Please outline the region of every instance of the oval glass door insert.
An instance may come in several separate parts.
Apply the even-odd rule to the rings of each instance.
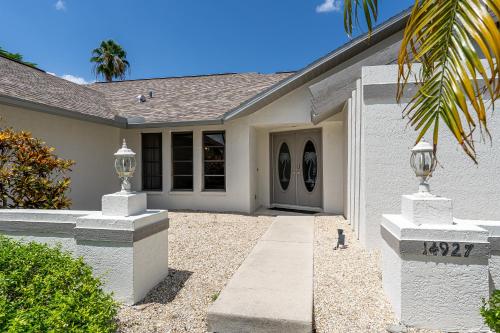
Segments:
[[[284,141],[280,147],[278,157],[278,173],[280,185],[283,190],[287,190],[290,182],[291,172],[291,160],[290,151],[288,146]]]
[[[302,166],[302,171],[304,183],[306,188],[308,192],[312,192],[315,187],[316,183],[317,175],[317,156],[314,144],[311,140],[308,140],[305,145],[304,148]]]

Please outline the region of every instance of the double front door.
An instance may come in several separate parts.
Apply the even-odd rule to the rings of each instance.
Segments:
[[[271,134],[271,142],[272,198],[272,202],[273,206],[288,208],[321,208],[322,204],[322,185],[321,130],[305,130],[301,131],[275,133]]]

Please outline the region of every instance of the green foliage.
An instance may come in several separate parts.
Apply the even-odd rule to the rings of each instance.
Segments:
[[[62,159],[53,154],[54,148],[48,147],[40,140],[32,137],[29,132],[15,132],[11,128],[0,130],[0,208],[19,208],[58,209],[70,207],[71,202],[65,193],[70,187],[70,179],[64,174],[69,171],[74,162]]]
[[[130,71],[130,65],[126,58],[126,53],[121,46],[112,40],[101,41],[100,46],[92,51],[92,56],[90,60],[94,65],[93,71],[96,75],[102,75],[107,82],[111,82],[113,78],[124,79],[127,71]]]
[[[479,128],[482,138],[489,135],[486,110],[492,107],[495,100],[500,97],[500,65],[497,61],[500,57],[500,31],[494,22],[500,15],[500,0],[442,0],[428,1],[416,2],[406,27],[398,60],[399,68],[399,87],[397,97],[400,101],[409,80],[415,74],[411,67],[414,62],[422,65],[417,78],[420,87],[402,114],[409,119],[412,127],[419,132],[416,143],[430,130],[433,134],[434,151],[436,151],[439,137],[439,126],[445,125],[469,157],[477,164],[474,131]]]
[[[495,290],[488,301],[483,301],[483,305],[480,312],[489,328],[495,332],[500,332],[500,290]]]
[[[101,282],[92,276],[91,268],[86,265],[81,259],[73,259],[69,253],[37,243],[22,244],[0,235],[0,332],[12,333],[21,332],[116,332],[117,324],[114,319],[117,313],[117,305],[110,295],[103,292]]]
[[[23,60],[23,56],[19,53],[12,53],[5,50],[0,47],[0,55],[5,57],[22,63],[32,67],[36,67],[37,65],[37,64],[29,62]]]

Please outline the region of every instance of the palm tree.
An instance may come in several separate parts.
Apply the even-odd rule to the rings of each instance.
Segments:
[[[101,41],[100,46],[92,51],[92,58],[89,60],[94,63],[93,71],[97,77],[98,75],[102,75],[107,82],[111,82],[114,78],[123,80],[127,71],[130,71],[130,65],[126,58],[126,53],[121,46],[112,40]]]
[[[474,132],[479,126],[480,138],[490,137],[487,124],[487,109],[493,109],[494,102],[500,96],[500,29],[496,23],[500,17],[500,0],[416,0],[406,27],[398,59],[399,67],[397,101],[400,102],[410,77],[417,77],[418,90],[404,110],[403,115],[414,129],[419,132],[416,143],[431,129],[433,133],[434,153],[437,149],[440,123],[444,123],[468,156],[477,164]],[[357,22],[358,9],[362,8],[369,33],[378,15],[378,0],[344,0],[344,28],[350,36],[353,30],[353,21]],[[412,67],[413,63],[420,63],[415,74]],[[484,100],[491,100],[491,105],[486,106]]]

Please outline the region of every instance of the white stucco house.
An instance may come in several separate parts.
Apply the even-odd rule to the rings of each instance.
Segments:
[[[268,74],[242,73],[148,79],[78,85],[8,59],[0,58],[0,126],[27,130],[56,148],[59,156],[77,161],[72,174],[71,198],[75,209],[100,209],[100,195],[118,190],[118,180],[114,174],[113,155],[123,138],[137,154],[138,166],[133,182],[134,189],[148,192],[148,206],[152,208],[227,211],[251,213],[262,207],[279,207],[311,210],[345,215],[353,225],[362,243],[370,248],[379,247],[381,214],[399,212],[400,194],[414,192],[417,184],[409,164],[409,151],[417,136],[401,117],[404,106],[395,102],[397,71],[395,63],[404,27],[409,13],[405,12],[380,25],[371,35],[357,38],[296,72]],[[456,218],[500,220],[500,114],[492,112],[489,120],[493,143],[478,144],[479,166],[474,166],[443,130],[439,152],[440,165],[431,182],[434,193],[453,199]]]

